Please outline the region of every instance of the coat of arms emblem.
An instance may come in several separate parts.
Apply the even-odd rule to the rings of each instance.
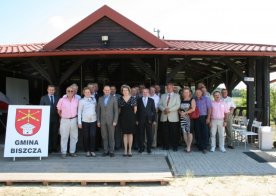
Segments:
[[[42,110],[40,109],[16,109],[16,113],[15,124],[16,129],[19,134],[25,136],[31,136],[36,134],[39,130],[41,126],[41,120]]]

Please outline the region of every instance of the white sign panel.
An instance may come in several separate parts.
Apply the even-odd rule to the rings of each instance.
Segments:
[[[48,143],[50,111],[50,106],[42,106],[20,105],[10,105],[8,111],[8,115],[5,145],[4,153],[4,157],[44,157],[48,156]]]
[[[254,82],[254,77],[244,77],[244,81],[249,82]]]

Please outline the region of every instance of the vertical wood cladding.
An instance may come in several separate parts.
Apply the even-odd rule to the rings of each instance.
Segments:
[[[104,17],[98,21],[65,43],[58,48],[61,49],[74,49],[97,48],[136,48],[143,47],[141,48],[154,47],[148,43],[134,34],[130,32],[126,29],[113,21],[106,17]],[[106,46],[102,43],[101,38],[102,35],[108,35],[109,39],[108,45]]]

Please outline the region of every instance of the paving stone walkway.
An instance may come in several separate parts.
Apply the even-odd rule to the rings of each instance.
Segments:
[[[0,149],[0,165],[1,163],[0,172],[7,172],[11,171],[24,172],[37,172],[44,168],[48,168],[48,172],[82,172],[138,172],[162,172],[167,171],[170,166],[173,176],[207,176],[252,175],[276,175],[276,162],[272,163],[260,163],[249,157],[243,153],[245,151],[243,147],[238,147],[233,150],[229,149],[224,153],[218,151],[205,154],[195,150],[190,153],[185,153],[182,146],[177,152],[161,150],[158,148],[153,150],[152,154],[148,154],[145,152],[140,154],[133,150],[133,158],[127,158],[122,157],[123,151],[116,152],[114,158],[104,157],[99,156],[95,158],[90,158],[85,157],[84,153],[79,153],[79,157],[62,160],[58,153],[52,154],[47,158],[41,161],[35,158],[20,158],[15,162],[13,164],[12,159],[3,158],[3,145]],[[276,149],[266,152],[276,157]],[[258,149],[249,147],[246,151],[258,151]],[[167,158],[169,166],[164,162],[165,156]],[[89,168],[84,166],[83,163],[89,164]],[[82,168],[78,165],[83,165]]]

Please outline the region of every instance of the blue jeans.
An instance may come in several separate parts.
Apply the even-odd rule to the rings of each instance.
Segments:
[[[202,115],[202,116],[195,120],[195,136],[197,147],[201,150],[207,149],[209,142],[209,133],[208,125],[206,123],[207,115]]]

